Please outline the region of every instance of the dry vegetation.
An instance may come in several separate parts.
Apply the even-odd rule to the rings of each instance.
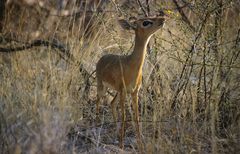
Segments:
[[[7,1],[3,0],[0,5],[2,10],[0,18],[0,147],[0,153],[116,153],[120,152],[135,153],[139,151],[136,142],[130,99],[126,99],[127,109],[127,123],[125,143],[125,149],[118,149],[118,131],[113,121],[109,103],[115,91],[109,91],[106,96],[105,103],[101,105],[101,124],[95,123],[96,84],[94,71],[97,60],[106,53],[127,54],[132,50],[134,40],[133,33],[124,31],[118,26],[117,20],[119,15],[126,18],[133,15],[139,16],[162,9],[168,13],[170,18],[163,29],[154,35],[150,43],[143,71],[143,84],[139,96],[139,106],[142,135],[146,153],[236,153],[240,151],[240,22],[240,4],[238,0],[182,0],[178,1],[158,0],[127,0],[123,1],[111,0],[76,0],[69,2],[64,0],[54,1],[36,0]],[[55,45],[50,45],[43,42],[34,46],[29,45],[35,40],[42,40],[51,42]],[[12,52],[16,47],[20,50]]]

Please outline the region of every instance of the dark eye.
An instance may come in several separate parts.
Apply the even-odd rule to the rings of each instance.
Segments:
[[[152,24],[152,22],[150,21],[144,21],[143,24],[143,26],[149,26],[147,25]]]

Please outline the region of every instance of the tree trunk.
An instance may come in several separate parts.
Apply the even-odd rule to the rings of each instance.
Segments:
[[[1,0],[0,3],[0,34],[2,32],[4,24],[4,18],[5,10],[5,6],[6,0]]]

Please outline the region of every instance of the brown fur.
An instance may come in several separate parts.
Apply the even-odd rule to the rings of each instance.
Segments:
[[[122,115],[122,122],[120,140],[120,147],[123,147],[123,140],[125,133],[124,128],[125,130],[125,105],[124,101],[127,93],[131,94],[133,102],[134,113],[135,113],[134,119],[136,123],[137,134],[138,142],[142,149],[142,143],[140,137],[139,121],[138,108],[138,92],[140,88],[142,80],[142,68],[144,61],[146,52],[146,48],[149,40],[152,35],[163,26],[165,19],[162,17],[147,17],[149,18],[140,19],[130,23],[125,20],[120,20],[121,26],[127,30],[132,29],[135,31],[136,38],[135,39],[135,46],[133,51],[130,55],[126,56],[115,55],[109,54],[102,57],[98,62],[96,67],[97,85],[98,98],[97,99],[97,115],[99,112],[99,104],[100,100],[103,96],[107,87],[109,87],[117,91],[120,95],[120,103]],[[116,96],[111,103],[112,107],[113,115],[115,122],[116,120],[116,113],[115,104]],[[144,21],[149,21],[153,23],[148,27],[144,27],[143,24]]]

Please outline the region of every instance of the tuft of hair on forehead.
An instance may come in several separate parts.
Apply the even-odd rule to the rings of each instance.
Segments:
[[[123,19],[119,19],[118,21],[121,27],[126,30],[132,30],[136,29],[135,21],[131,22],[127,20]]]
[[[138,20],[139,19],[133,16],[131,16],[131,18],[130,16],[128,20],[131,22]]]

